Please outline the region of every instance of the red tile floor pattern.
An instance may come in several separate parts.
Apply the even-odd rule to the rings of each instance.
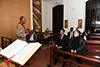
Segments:
[[[31,64],[28,66],[23,66],[26,67],[46,67],[47,63],[48,65],[50,61],[50,48],[46,48],[48,49],[41,49],[36,52],[28,62]],[[83,65],[87,66],[88,67],[100,67],[100,63],[91,62],[86,60],[83,60]],[[57,66],[60,67],[61,67],[63,63],[60,59],[57,63]],[[69,58],[69,60],[75,61],[74,57],[73,59]],[[73,67],[78,67],[74,65],[73,65]],[[67,66],[66,65],[66,67],[67,67]]]

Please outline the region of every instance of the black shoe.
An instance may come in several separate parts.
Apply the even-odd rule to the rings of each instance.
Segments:
[[[29,66],[31,64],[27,63],[26,62],[25,66]]]
[[[64,67],[68,64],[63,64],[62,67]]]

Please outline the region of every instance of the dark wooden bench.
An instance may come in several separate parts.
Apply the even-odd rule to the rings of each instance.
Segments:
[[[96,44],[100,45],[100,40],[85,40],[85,42],[91,44],[95,44],[96,46]]]
[[[53,56],[53,51],[59,52],[63,54],[71,55],[72,56],[81,58],[87,60],[94,62],[100,63],[100,46],[92,45],[86,45],[86,47],[85,47],[87,51],[85,56],[74,54],[67,52],[59,50],[52,48],[51,47],[51,52],[50,56],[51,54],[50,61],[50,65],[51,63],[50,67],[53,67],[53,58],[56,58],[70,63],[70,66],[68,67],[72,67],[72,64],[82,67],[88,67],[83,65],[82,65],[72,61],[64,59],[59,57]]]
[[[56,39],[59,34],[60,33],[51,33],[51,37],[54,39]]]
[[[84,41],[90,45],[86,45],[86,48],[88,51],[86,55],[87,56],[95,58],[100,59],[100,40],[86,40]],[[95,45],[92,45],[93,44]]]
[[[88,57],[95,58],[100,60],[100,46],[94,45],[86,45],[86,49],[88,50],[86,53],[87,58]]]
[[[51,42],[52,44],[54,40],[55,41],[57,37],[59,34],[60,33],[50,33],[51,37]]]
[[[43,32],[36,32],[38,36],[37,38],[38,42],[43,43]]]
[[[93,36],[100,36],[100,33],[92,33]]]
[[[44,40],[43,34],[45,33],[41,32],[36,32],[38,36],[38,40],[41,44],[42,42],[43,44]],[[50,43],[51,45],[55,39],[56,39],[59,34],[60,33],[50,33],[51,38]]]
[[[100,36],[89,36],[94,40],[100,40]]]
[[[2,47],[3,49],[8,46],[8,45],[12,43],[12,39],[7,37],[3,37],[2,35],[1,39]]]

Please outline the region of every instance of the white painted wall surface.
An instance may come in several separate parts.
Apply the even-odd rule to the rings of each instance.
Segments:
[[[65,31],[66,35],[69,30],[70,28],[71,27],[73,26],[75,29],[78,25],[78,19],[83,19],[82,29],[80,29],[80,31],[84,31],[85,29],[85,8],[86,10],[85,6],[86,8],[85,4],[85,0],[63,0],[63,3],[60,3],[64,5],[64,20],[68,19],[69,23],[68,21],[68,28],[65,28],[66,33]],[[42,31],[45,31],[46,28],[50,28],[48,29],[52,30],[52,9],[55,5],[59,5],[57,4],[53,4],[53,1],[46,2],[42,0]]]

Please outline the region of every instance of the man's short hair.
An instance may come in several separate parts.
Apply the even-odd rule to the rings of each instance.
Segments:
[[[74,29],[72,26],[70,29]]]
[[[64,29],[60,29],[63,30],[64,33],[66,31]]]
[[[21,16],[20,19],[21,22],[22,18],[24,18],[24,16]]]

